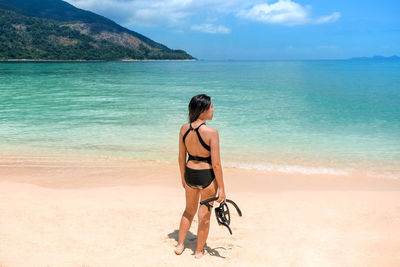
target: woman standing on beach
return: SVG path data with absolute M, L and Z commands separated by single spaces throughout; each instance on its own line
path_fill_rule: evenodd
M 180 222 L 178 244 L 174 252 L 178 255 L 182 254 L 184 249 L 184 241 L 188 232 L 198 207 L 200 196 L 200 201 L 215 197 L 218 191 L 219 197 L 217 202 L 225 201 L 226 199 L 222 170 L 220 159 L 218 131 L 205 125 L 206 120 L 211 120 L 214 112 L 213 105 L 210 97 L 204 94 L 193 96 L 189 104 L 189 123 L 182 125 L 179 136 L 179 163 L 182 185 L 185 190 L 186 200 L 186 206 Z M 195 254 L 195 258 L 201 258 L 205 253 L 204 247 L 208 235 L 211 212 L 205 205 L 200 205 L 198 213 L 199 222 L 197 236 L 197 246 Z M 186 153 L 190 156 L 186 164 Z M 211 206 L 214 203 L 210 202 Z

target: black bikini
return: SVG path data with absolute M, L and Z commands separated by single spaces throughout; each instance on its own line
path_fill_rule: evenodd
M 185 165 L 185 172 L 184 177 L 187 185 L 193 188 L 201 188 L 203 189 L 210 185 L 215 178 L 215 175 L 213 169 L 191 169 Z M 206 150 L 210 151 L 210 147 L 204 142 L 199 133 L 198 130 L 202 125 L 205 125 L 205 123 L 201 123 L 196 129 L 192 128 L 191 123 L 189 128 L 183 137 L 183 142 L 185 145 L 185 139 L 189 132 L 193 129 L 197 134 L 198 138 L 201 144 Z M 193 160 L 205 162 L 211 164 L 211 156 L 207 157 L 193 156 L 188 152 L 189 157 L 187 161 Z

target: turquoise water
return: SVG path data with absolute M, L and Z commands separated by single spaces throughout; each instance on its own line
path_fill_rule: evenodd
M 187 121 L 187 105 L 193 95 L 205 93 L 211 96 L 215 108 L 214 119 L 206 123 L 220 131 L 222 160 L 225 166 L 274 170 L 285 172 L 324 173 L 341 174 L 356 171 L 378 172 L 391 177 L 400 177 L 400 62 L 351 61 L 223 62 L 198 61 L 194 62 L 119 62 L 97 63 L 0 63 L 0 146 L 76 154 L 95 154 L 177 162 L 179 126 Z

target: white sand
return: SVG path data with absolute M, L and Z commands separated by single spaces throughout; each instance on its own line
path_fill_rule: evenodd
M 1 155 L 0 160 L 0 267 L 30 266 L 225 266 L 400 266 L 400 181 L 396 180 L 349 176 L 281 174 L 261 171 L 224 168 L 224 177 L 227 189 L 227 197 L 235 201 L 243 211 L 243 217 L 239 217 L 231 205 L 231 223 L 233 235 L 229 235 L 227 229 L 217 224 L 214 213 L 211 218 L 211 227 L 206 249 L 211 253 L 199 260 L 194 259 L 194 251 L 196 243 L 197 217 L 194 221 L 186 241 L 186 249 L 180 257 L 172 252 L 177 239 L 178 224 L 184 207 L 184 190 L 180 187 L 178 166 L 159 162 L 135 162 L 124 159 L 100 159 L 76 157 Z

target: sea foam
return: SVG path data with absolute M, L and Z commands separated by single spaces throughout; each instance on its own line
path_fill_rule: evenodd
M 309 175 L 321 174 L 338 175 L 348 175 L 353 171 L 351 170 L 338 169 L 323 167 L 312 167 L 297 165 L 283 165 L 268 163 L 245 164 L 237 163 L 227 163 L 226 166 L 239 168 L 246 169 L 254 169 L 259 170 L 274 171 L 284 173 L 297 173 Z

